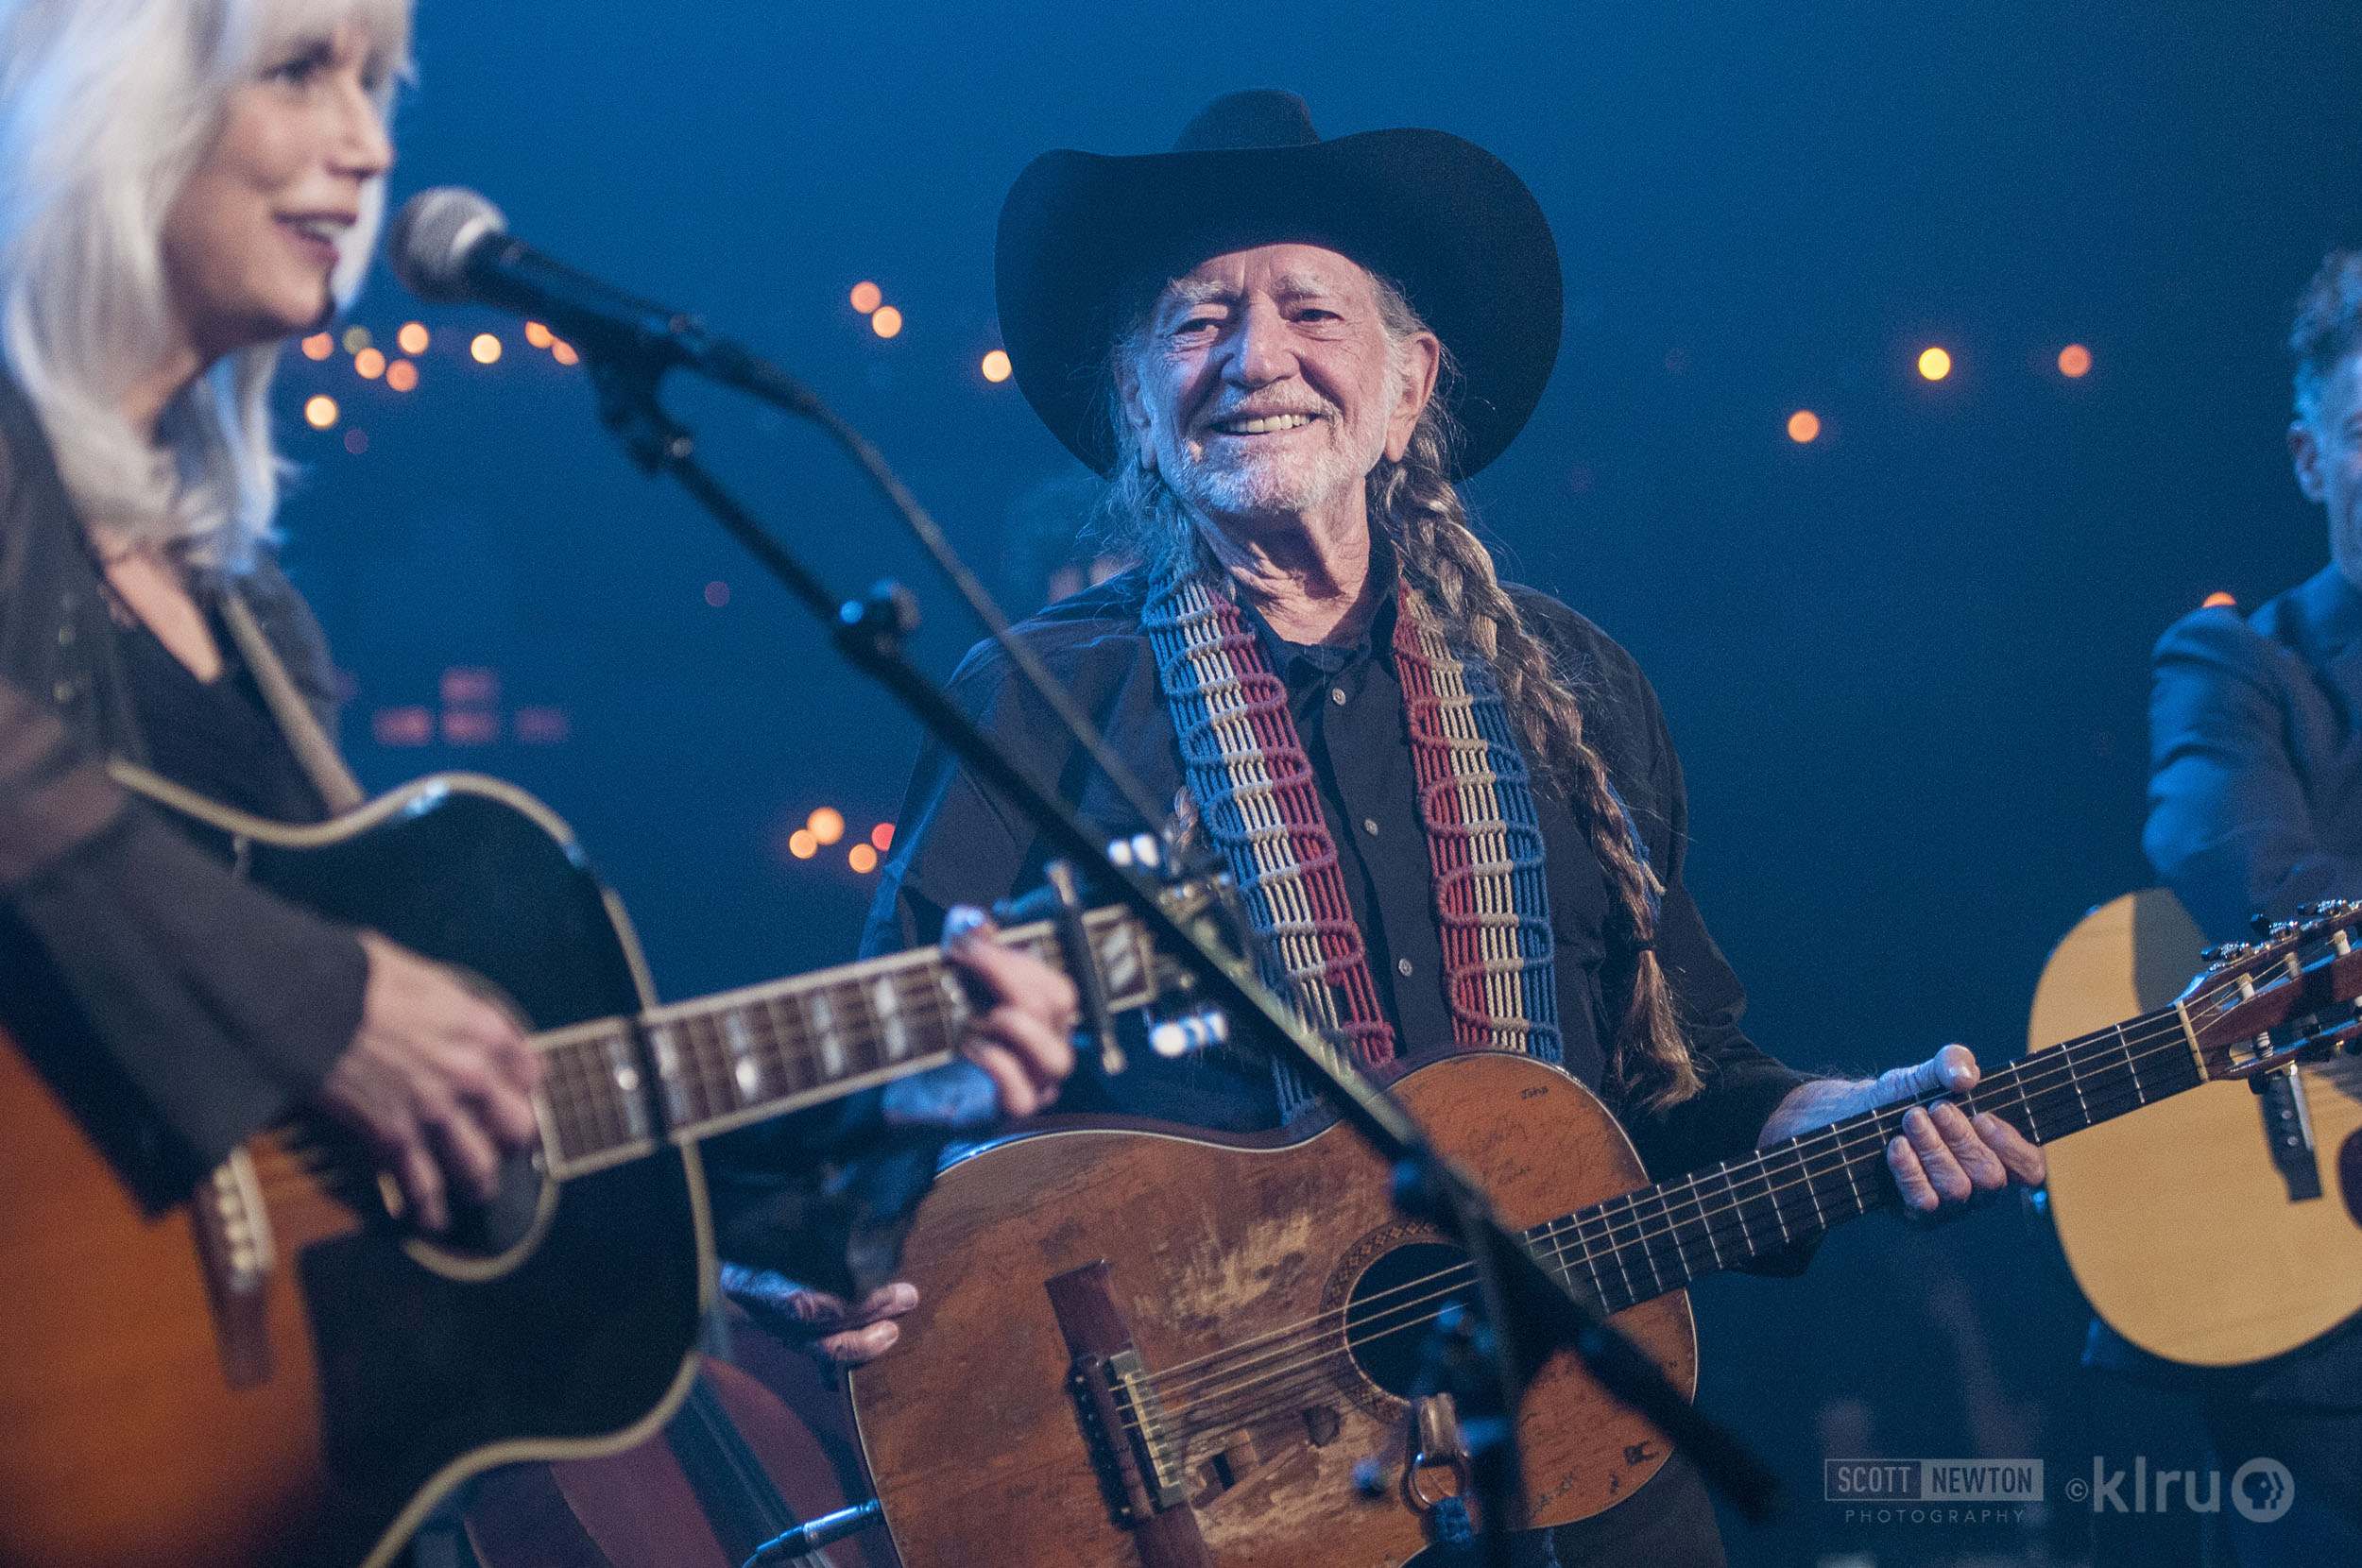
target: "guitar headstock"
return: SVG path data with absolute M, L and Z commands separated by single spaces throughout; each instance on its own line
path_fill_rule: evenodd
M 1061 906 L 1074 885 L 1070 872 L 1053 864 L 1049 885 L 1001 905 L 995 911 L 1004 921 L 1044 920 L 1044 948 L 1066 952 L 1071 946 L 1057 934 L 1065 919 L 1078 919 L 1090 958 L 1092 976 L 1083 984 L 1086 1031 L 1098 1032 L 1091 1020 L 1093 994 L 1107 1016 L 1148 1010 L 1148 1044 L 1159 1055 L 1174 1059 L 1227 1042 L 1230 1032 L 1226 1013 L 1201 998 L 1202 977 L 1193 962 L 1158 945 L 1144 921 L 1124 905 L 1108 905 L 1073 916 Z M 1236 957 L 1241 950 L 1237 895 L 1226 873 L 1216 869 L 1178 871 L 1157 837 L 1142 834 L 1109 844 L 1109 859 L 1119 866 L 1161 874 L 1157 900 L 1166 915 L 1194 937 Z M 1121 1071 L 1121 1050 L 1103 1054 L 1106 1071 Z
M 2177 1003 L 2189 1025 L 2204 1071 L 2210 1080 L 2251 1079 L 2289 1065 L 2362 1048 L 2362 901 L 2333 899 L 2302 907 L 2297 920 L 2258 924 L 2257 940 L 2217 946 L 2202 954 L 2210 966 L 2194 980 Z

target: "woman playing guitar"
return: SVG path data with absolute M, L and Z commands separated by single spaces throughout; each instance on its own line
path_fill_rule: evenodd
M 503 1159 L 533 1144 L 539 1063 L 511 1016 L 437 965 L 377 935 L 319 918 L 250 884 L 110 777 L 110 761 L 132 764 L 257 817 L 314 823 L 360 803 L 333 742 L 332 668 L 320 631 L 270 551 L 280 466 L 267 416 L 271 376 L 283 339 L 317 328 L 355 293 L 368 264 L 393 154 L 386 115 L 409 60 L 409 1 L 13 0 L 0 7 L 0 283 L 6 369 L 0 372 L 0 1019 L 150 1209 L 172 1203 L 251 1133 L 300 1106 L 321 1110 L 367 1141 L 420 1228 L 443 1230 L 457 1198 L 489 1196 Z M 1065 1069 L 1071 987 L 1038 964 L 984 943 L 961 947 L 962 963 L 1001 1002 L 968 1031 L 968 1050 L 1012 1115 L 1047 1103 Z

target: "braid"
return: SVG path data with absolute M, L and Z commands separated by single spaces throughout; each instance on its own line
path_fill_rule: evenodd
M 1606 1053 L 1608 1081 L 1644 1109 L 1658 1113 L 1698 1094 L 1703 1085 L 1655 948 L 1654 875 L 1636 853 L 1600 757 L 1584 737 L 1583 707 L 1498 582 L 1491 555 L 1468 526 L 1465 506 L 1448 476 L 1455 431 L 1440 395 L 1423 413 L 1401 462 L 1381 460 L 1367 479 L 1367 515 L 1395 548 L 1403 577 L 1450 641 L 1472 647 L 1486 659 L 1536 779 L 1574 808 L 1615 895 L 1603 990 L 1613 999 L 1620 991 L 1624 1006 Z M 1132 554 L 1157 571 L 1190 564 L 1219 579 L 1223 572 L 1178 495 L 1138 458 L 1137 440 L 1121 414 L 1109 374 L 1106 405 L 1120 452 L 1093 532 L 1105 548 Z M 1388 334 L 1397 344 L 1427 329 L 1395 285 L 1374 276 Z M 1111 361 L 1138 353 L 1147 323 L 1144 311 L 1112 345 Z
M 1649 1111 L 1661 1111 L 1700 1092 L 1701 1082 L 1654 947 L 1653 874 L 1636 855 L 1601 758 L 1584 737 L 1583 707 L 1554 671 L 1549 651 L 1526 627 L 1516 606 L 1500 586 L 1489 553 L 1469 528 L 1463 503 L 1448 478 L 1446 427 L 1432 405 L 1400 463 L 1382 462 L 1370 477 L 1370 515 L 1394 544 L 1405 578 L 1450 638 L 1473 647 L 1485 657 L 1538 778 L 1574 806 L 1615 895 L 1607 995 L 1622 990 L 1625 1005 L 1607 1056 L 1610 1079 Z

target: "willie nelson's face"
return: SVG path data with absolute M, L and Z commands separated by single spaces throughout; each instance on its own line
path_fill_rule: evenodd
M 1118 368 L 1120 390 L 1142 456 L 1190 505 L 1212 517 L 1248 523 L 1279 523 L 1361 505 L 1362 481 L 1382 457 L 1400 458 L 1434 385 L 1439 350 L 1430 333 L 1395 341 L 1382 318 L 1378 286 L 1367 271 L 1343 255 L 1316 247 L 1290 243 L 1212 257 L 1168 284 L 1152 311 L 1146 331 Z

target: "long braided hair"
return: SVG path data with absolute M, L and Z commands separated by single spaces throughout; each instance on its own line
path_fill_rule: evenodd
M 1651 1112 L 1661 1112 L 1696 1095 L 1703 1085 L 1655 948 L 1654 876 L 1635 851 L 1600 756 L 1585 738 L 1583 706 L 1498 581 L 1491 554 L 1470 528 L 1465 504 L 1449 478 L 1457 430 L 1441 394 L 1429 401 L 1399 462 L 1381 457 L 1365 481 L 1368 518 L 1394 547 L 1404 581 L 1450 643 L 1475 649 L 1487 661 L 1538 784 L 1570 803 L 1613 891 L 1604 993 L 1623 1005 L 1607 1055 L 1608 1079 L 1621 1096 Z M 1144 350 L 1150 312 L 1142 305 L 1112 345 L 1106 409 L 1118 453 L 1096 529 L 1107 548 L 1140 559 L 1153 573 L 1192 569 L 1219 579 L 1224 572 L 1179 497 L 1160 474 L 1142 462 L 1138 437 L 1121 410 L 1113 366 Z M 1396 349 L 1427 329 L 1398 287 L 1373 274 L 1383 326 Z

